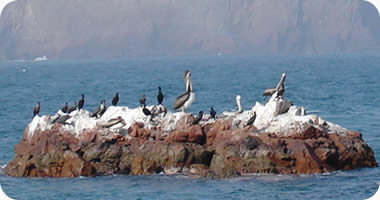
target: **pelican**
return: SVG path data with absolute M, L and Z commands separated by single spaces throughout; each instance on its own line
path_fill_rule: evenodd
M 69 115 L 61 115 L 59 113 L 57 118 L 56 118 L 51 122 L 52 124 L 57 123 L 65 125 L 68 124 L 66 121 L 71 118 Z
M 109 128 L 116 125 L 120 123 L 121 125 L 119 127 L 121 126 L 122 127 L 126 125 L 125 121 L 124 120 L 121 116 L 116 117 L 118 118 L 114 118 L 110 119 L 106 122 L 102 124 L 102 127 L 105 128 Z
M 38 114 L 40 110 L 40 102 L 38 101 L 34 107 L 33 112 L 33 119 L 37 114 L 38 116 Z
M 286 73 L 283 73 L 280 80 L 275 88 L 270 88 L 265 90 L 263 94 L 263 96 L 270 96 L 274 94 L 274 93 L 278 91 L 278 96 L 282 96 L 285 91 L 284 82 L 286 78 Z
M 243 111 L 241 104 L 241 97 L 242 96 L 238 95 L 236 97 L 236 102 L 238 109 L 238 113 L 242 113 Z
M 186 85 L 186 92 L 177 97 L 175 101 L 173 106 L 174 110 L 178 110 L 181 109 L 183 113 L 187 108 L 188 108 L 191 106 L 195 99 L 195 94 L 193 93 L 191 79 L 191 75 L 190 71 L 186 71 L 184 77 L 184 78 Z

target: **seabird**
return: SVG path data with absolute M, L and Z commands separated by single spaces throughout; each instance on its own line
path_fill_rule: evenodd
M 164 113 L 164 117 L 166 115 L 167 111 L 167 110 L 161 103 L 160 105 L 156 105 L 151 109 L 152 117 L 156 116 L 162 113 Z
M 242 96 L 238 95 L 236 97 L 236 102 L 238 109 L 238 113 L 242 113 L 243 111 L 241 104 L 241 97 Z
M 145 95 L 141 95 L 143 96 L 139 99 L 140 105 L 141 106 L 145 105 L 146 101 L 146 99 Z
M 75 101 L 74 104 L 69 108 L 67 113 L 70 113 L 77 109 L 77 104 Z
M 61 111 L 64 113 L 67 113 L 68 109 L 68 106 L 67 101 L 62 108 L 61 107 Z
M 98 115 L 98 118 L 100 118 L 105 112 L 107 108 L 106 105 L 106 101 L 107 100 L 103 99 L 103 102 L 100 106 L 100 111 Z
M 148 109 L 147 110 L 145 103 L 143 106 L 142 112 L 143 110 L 143 113 L 147 116 L 152 115 L 151 111 Z
M 105 128 L 109 128 L 116 125 L 117 124 L 121 123 L 123 127 L 124 126 L 126 125 L 126 124 L 122 117 L 120 116 L 116 117 L 118 118 L 114 118 L 110 119 L 106 122 L 102 124 L 102 127 Z
M 154 105 L 150 111 L 153 117 L 153 114 L 155 116 L 161 113 L 160 110 L 161 112 L 160 107 L 160 105 Z
M 158 88 L 158 95 L 157 96 L 158 104 L 161 105 L 163 101 L 164 97 L 164 95 L 162 93 L 160 85 Z
M 112 101 L 112 105 L 115 106 L 116 106 L 119 100 L 119 94 L 118 91 L 114 97 L 113 97 Z
M 65 122 L 71 117 L 68 115 L 59 115 L 57 118 L 52 121 L 52 123 L 55 123 L 64 124 L 62 125 L 69 124 Z
M 286 73 L 283 73 L 280 80 L 275 88 L 270 88 L 265 90 L 263 94 L 263 96 L 270 96 L 274 94 L 274 93 L 278 91 L 278 95 L 281 96 L 282 96 L 285 90 L 284 83 L 284 82 L 286 78 Z
M 183 113 L 187 108 L 188 108 L 191 106 L 195 99 L 195 95 L 192 91 L 191 74 L 189 71 L 186 71 L 184 77 L 186 85 L 186 92 L 177 97 L 175 101 L 173 106 L 174 110 L 178 110 L 181 109 Z
M 33 119 L 40 111 L 40 102 L 38 101 L 34 107 L 33 112 Z
M 84 97 L 84 93 L 83 95 L 82 93 L 81 98 L 78 102 L 78 110 L 81 110 L 83 107 L 85 102 Z
M 203 111 L 200 111 L 197 117 L 193 120 L 192 125 L 199 124 L 199 123 L 201 120 L 203 116 Z
M 283 83 L 282 83 L 280 87 L 279 88 L 277 95 L 277 97 L 282 96 L 283 96 L 283 95 L 285 91 L 285 87 Z
M 212 108 L 214 107 L 209 108 L 211 109 L 210 112 L 210 114 L 211 118 L 215 118 L 216 117 L 216 113 L 214 109 Z
M 104 108 L 103 101 L 104 100 L 101 100 L 99 105 L 93 112 L 90 117 L 98 117 L 98 116 L 100 113 L 102 109 L 103 106 Z
M 256 118 L 256 110 L 253 114 L 253 115 L 247 122 L 246 126 L 249 126 L 253 124 Z

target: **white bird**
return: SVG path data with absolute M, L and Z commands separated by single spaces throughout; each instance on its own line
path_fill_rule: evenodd
M 241 97 L 242 96 L 238 95 L 236 97 L 236 102 L 238 109 L 238 113 L 242 113 L 243 111 L 241 104 Z

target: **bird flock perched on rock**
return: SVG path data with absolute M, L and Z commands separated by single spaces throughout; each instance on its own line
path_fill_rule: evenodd
M 195 99 L 195 95 L 193 90 L 190 71 L 186 70 L 184 74 L 185 92 L 177 96 L 173 104 L 173 109 L 176 111 L 180 110 L 180 111 L 184 112 L 191 106 Z M 158 113 L 166 113 L 167 112 L 166 108 L 162 105 L 164 98 L 161 87 L 159 85 L 158 89 L 157 100 L 157 106 L 155 106 L 150 110 L 146 105 L 147 100 L 145 95 L 142 95 L 139 101 L 142 113 L 146 116 L 150 116 L 150 121 Z M 276 94 L 276 97 L 282 97 L 285 91 L 284 83 L 287 75 L 283 73 L 280 80 L 276 86 L 277 87 L 266 89 L 262 95 L 266 97 Z M 69 108 L 67 101 L 59 111 L 65 114 L 69 114 L 77 109 L 79 111 L 84 108 L 85 102 L 85 95 L 83 93 L 77 103 L 75 100 Z M 106 112 L 107 108 L 105 99 L 101 99 L 100 103 L 96 109 L 91 113 L 90 112 L 90 117 L 99 118 Z M 70 117 L 69 115 L 60 115 L 51 122 L 65 124 Z M 201 110 L 191 123 L 194 125 L 199 124 L 202 119 L 204 114 Z M 237 113 L 242 113 L 243 109 L 241 105 L 241 96 L 237 94 L 236 99 L 237 109 Z M 249 120 L 247 121 L 245 126 L 249 126 L 253 125 L 257 116 L 256 112 L 253 112 Z M 33 118 L 40 113 L 40 100 L 35 105 L 33 111 Z M 111 102 L 113 106 L 117 106 L 119 101 L 119 92 L 116 92 L 115 97 L 114 95 Z M 210 119 L 216 119 L 217 117 L 216 112 L 213 107 L 210 107 Z M 111 120 L 110 124 L 120 121 L 119 117 Z

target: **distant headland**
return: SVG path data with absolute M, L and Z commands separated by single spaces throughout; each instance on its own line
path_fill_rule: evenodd
M 374 5 L 367 1 L 361 0 L 327 0 L 309 1 L 287 0 L 283 1 L 273 0 L 220 0 L 194 1 L 190 3 L 185 0 L 170 1 L 162 0 L 150 1 L 128 0 L 103 1 L 97 0 L 89 0 L 75 1 L 57 0 L 53 2 L 42 0 L 18 0 L 11 3 L 4 9 L 0 18 L 0 60 L 31 60 L 42 55 L 52 59 L 110 58 L 121 57 L 152 56 L 201 56 L 258 55 L 314 55 L 337 54 L 376 54 L 380 49 L 380 20 L 379 13 Z

